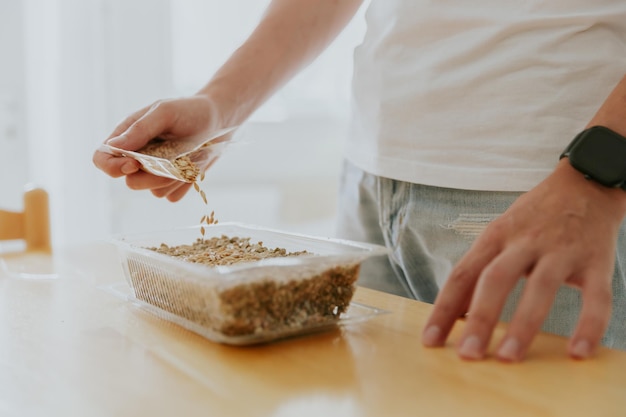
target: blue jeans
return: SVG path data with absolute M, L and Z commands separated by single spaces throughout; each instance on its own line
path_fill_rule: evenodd
M 488 223 L 507 209 L 521 193 L 459 190 L 421 185 L 379 177 L 365 172 L 345 161 L 340 185 L 337 233 L 339 237 L 384 245 L 391 250 L 389 257 L 377 257 L 366 261 L 362 266 L 359 285 L 430 303 L 434 302 L 438 292 L 454 265 L 469 248 L 474 239 Z M 626 350 L 626 227 L 622 224 L 618 240 L 618 249 L 613 280 L 613 305 L 611 322 L 602 342 L 605 346 Z M 559 291 L 549 314 L 542 327 L 543 331 L 568 337 L 575 329 L 582 300 L 579 290 L 564 285 Z M 511 294 L 502 314 L 502 320 L 507 321 L 511 318 L 523 287 L 522 279 Z

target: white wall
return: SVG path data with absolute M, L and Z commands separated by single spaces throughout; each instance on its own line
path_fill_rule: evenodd
M 23 186 L 27 179 L 28 167 L 25 162 L 28 149 L 24 128 L 24 69 L 22 21 L 22 8 L 20 2 L 12 1 L 0 1 L 0 51 L 2 58 L 0 69 L 0 207 L 5 209 L 18 210 L 22 209 L 22 198 Z

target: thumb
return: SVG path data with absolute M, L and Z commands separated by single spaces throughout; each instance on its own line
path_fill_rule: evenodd
M 142 116 L 131 124 L 125 131 L 117 136 L 110 138 L 106 143 L 115 147 L 128 150 L 136 150 L 141 148 L 151 140 L 163 133 L 169 127 L 165 124 L 166 118 L 158 116 L 154 106 Z
M 141 146 L 132 146 L 132 141 L 130 141 L 128 137 L 123 133 L 123 134 L 117 136 L 109 139 L 106 142 L 107 145 L 110 145 L 116 148 L 128 150 L 135 150 L 141 148 Z

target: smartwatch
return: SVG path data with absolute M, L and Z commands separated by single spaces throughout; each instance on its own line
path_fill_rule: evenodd
M 594 126 L 579 133 L 563 152 L 560 158 L 568 157 L 570 164 L 587 178 L 607 187 L 626 189 L 626 138 L 615 132 L 603 126 Z

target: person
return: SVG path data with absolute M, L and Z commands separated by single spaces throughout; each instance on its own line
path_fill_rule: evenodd
M 567 352 L 572 358 L 591 358 L 600 345 L 626 350 L 626 236 L 623 221 L 626 211 L 626 191 L 619 187 L 625 161 L 620 159 L 626 130 L 626 2 L 614 0 L 562 0 L 523 2 L 480 0 L 469 2 L 418 2 L 398 0 L 371 0 L 366 12 L 367 32 L 354 54 L 352 129 L 347 139 L 338 213 L 338 236 L 384 244 L 391 250 L 388 258 L 364 268 L 360 284 L 435 304 L 421 336 L 425 347 L 445 347 L 454 324 L 464 317 L 464 326 L 455 345 L 461 359 L 480 360 L 490 356 L 495 325 L 502 319 L 508 322 L 502 337 L 493 344 L 493 356 L 503 361 L 522 361 L 540 329 L 568 337 Z M 361 7 L 362 0 L 273 1 L 251 34 L 197 93 L 188 97 L 160 100 L 130 115 L 106 139 L 116 146 L 134 151 L 156 136 L 170 140 L 243 123 L 265 100 L 324 50 Z M 128 188 L 150 190 L 155 196 L 178 202 L 191 185 L 149 175 L 133 160 L 95 151 L 93 162 L 111 177 L 125 176 Z M 578 142 L 560 156 L 575 136 Z

